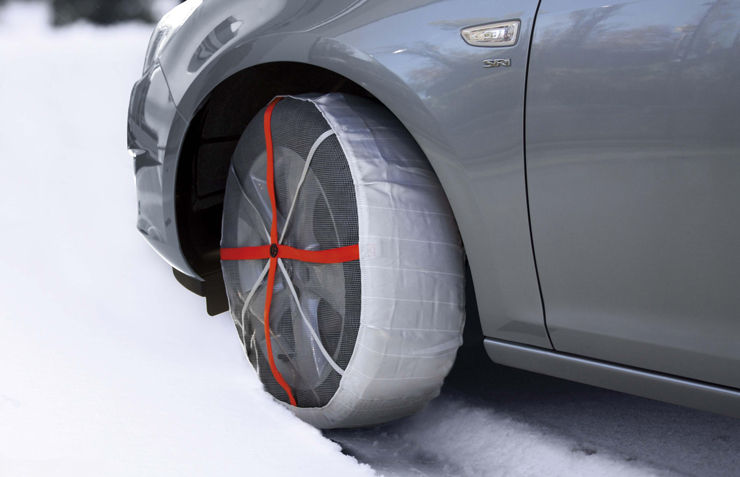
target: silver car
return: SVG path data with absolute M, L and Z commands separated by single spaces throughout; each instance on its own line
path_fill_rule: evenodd
M 134 159 L 138 197 L 138 228 L 186 288 L 205 297 L 210 315 L 231 310 L 241 340 L 267 391 L 304 419 L 320 427 L 362 426 L 414 413 L 436 395 L 462 341 L 463 321 L 479 320 L 485 349 L 493 362 L 656 399 L 740 417 L 740 0 L 499 0 L 187 0 L 166 15 L 156 27 L 147 52 L 142 78 L 134 85 L 129 114 L 128 145 Z

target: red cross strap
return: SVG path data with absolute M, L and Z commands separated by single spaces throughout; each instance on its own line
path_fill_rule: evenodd
M 235 248 L 222 248 L 220 252 L 221 260 L 258 260 L 269 259 L 269 269 L 264 314 L 264 330 L 266 338 L 267 352 L 270 369 L 277 382 L 287 394 L 291 405 L 296 406 L 296 401 L 290 388 L 275 364 L 272 349 L 270 325 L 269 318 L 278 259 L 287 259 L 313 263 L 327 264 L 332 263 L 343 263 L 359 259 L 359 246 L 355 245 L 318 251 L 304 250 L 278 244 L 277 208 L 274 181 L 274 151 L 271 130 L 271 120 L 273 111 L 276 105 L 282 98 L 277 96 L 268 106 L 264 115 L 264 129 L 267 157 L 267 183 L 272 209 L 272 220 L 270 234 L 270 245 Z

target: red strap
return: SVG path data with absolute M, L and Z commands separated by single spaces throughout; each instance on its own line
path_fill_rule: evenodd
M 340 263 L 359 260 L 359 246 L 355 245 L 344 247 L 315 251 L 305 250 L 281 245 L 277 247 L 278 249 L 277 258 L 289 259 L 312 263 L 328 264 L 333 263 Z M 236 260 L 251 260 L 268 259 L 272 258 L 270 254 L 270 246 L 256 246 L 254 247 L 228 248 L 221 248 L 221 260 L 227 261 Z
M 296 406 L 296 401 L 289 386 L 275 364 L 272 349 L 270 324 L 269 320 L 278 258 L 297 260 L 305 262 L 326 264 L 337 263 L 359 260 L 359 245 L 350 246 L 317 251 L 304 250 L 278 244 L 278 237 L 277 208 L 274 179 L 274 150 L 271 132 L 271 123 L 272 113 L 276 105 L 282 98 L 277 96 L 268 106 L 264 116 L 264 128 L 267 158 L 267 184 L 272 210 L 272 220 L 270 234 L 271 245 L 233 248 L 221 248 L 220 253 L 222 260 L 252 260 L 269 259 L 269 268 L 264 313 L 264 328 L 269 366 L 274 377 L 278 383 L 287 394 L 291 405 Z
M 359 260 L 359 245 L 353 245 L 345 247 L 316 251 L 304 250 L 286 246 L 279 246 L 278 257 L 306 262 L 326 264 L 333 263 L 338 263 Z
M 277 210 L 274 177 L 274 151 L 271 132 L 271 123 L 272 113 L 276 105 L 282 98 L 277 97 L 268 105 L 264 117 L 264 129 L 267 157 L 267 169 L 266 173 L 267 185 L 271 203 L 272 213 L 272 220 L 270 236 L 272 244 L 276 244 L 278 240 L 277 221 Z M 274 286 L 275 277 L 277 265 L 277 257 L 271 257 L 270 262 L 264 313 L 264 331 L 266 340 L 268 360 L 271 371 L 275 379 L 287 394 L 291 405 L 296 406 L 297 404 L 290 387 L 285 380 L 275 364 L 272 350 L 271 333 L 269 318 Z M 268 257 L 270 248 L 268 247 Z
M 264 327 L 265 331 L 267 352 L 269 365 L 272 373 L 280 386 L 284 389 L 288 396 L 291 405 L 296 406 L 297 404 L 290 387 L 285 380 L 275 364 L 272 349 L 270 325 L 270 311 L 273 293 L 277 264 L 277 259 L 273 258 L 270 261 L 269 273 L 268 274 L 267 292 L 265 300 L 264 317 Z
M 278 239 L 277 208 L 274 181 L 274 154 L 272 137 L 271 132 L 271 121 L 272 113 L 276 105 L 283 98 L 277 97 L 267 107 L 264 117 L 264 128 L 267 158 L 267 171 L 266 176 L 268 189 L 272 210 L 272 220 L 270 236 L 271 238 L 271 244 L 278 244 Z

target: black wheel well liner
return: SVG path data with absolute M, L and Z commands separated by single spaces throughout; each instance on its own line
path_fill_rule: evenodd
M 275 62 L 254 66 L 234 74 L 216 86 L 203 101 L 189 124 L 180 152 L 176 174 L 175 193 L 176 224 L 182 253 L 192 268 L 206 282 L 197 287 L 198 280 L 185 280 L 183 274 L 175 273 L 179 281 L 189 289 L 207 298 L 209 311 L 213 314 L 224 311 L 225 301 L 219 256 L 223 199 L 231 157 L 244 130 L 253 117 L 277 94 L 291 94 L 342 92 L 366 97 L 378 101 L 369 92 L 354 82 L 332 71 L 308 64 L 291 62 Z

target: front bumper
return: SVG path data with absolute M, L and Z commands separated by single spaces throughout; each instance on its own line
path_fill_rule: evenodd
M 128 148 L 133 157 L 138 203 L 137 227 L 151 245 L 171 266 L 188 275 L 198 277 L 182 254 L 178 237 L 175 210 L 175 193 L 176 167 L 181 141 L 186 125 L 178 112 L 163 72 L 159 65 L 154 65 L 134 86 L 130 101 L 128 123 Z

